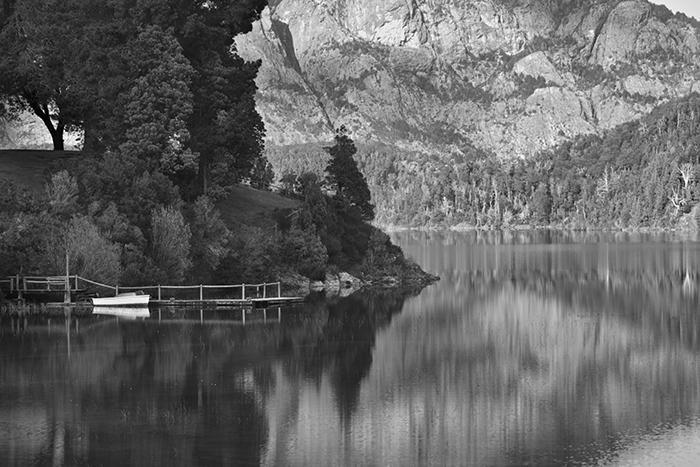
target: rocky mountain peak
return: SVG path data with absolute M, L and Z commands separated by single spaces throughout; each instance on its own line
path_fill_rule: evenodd
M 238 50 L 247 58 L 264 60 L 259 77 L 258 105 L 267 127 L 269 145 L 297 144 L 328 140 L 333 126 L 346 125 L 355 138 L 433 153 L 458 152 L 464 144 L 475 145 L 500 157 L 526 157 L 580 134 L 596 133 L 641 116 L 668 99 L 696 91 L 700 31 L 697 22 L 642 0 L 389 0 L 274 0 L 252 33 L 237 38 Z

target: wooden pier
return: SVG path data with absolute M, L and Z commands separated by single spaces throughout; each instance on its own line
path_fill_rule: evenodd
M 150 304 L 190 307 L 198 306 L 211 307 L 257 307 L 280 306 L 303 301 L 302 297 L 282 296 L 281 282 L 255 284 L 179 285 L 121 286 L 104 284 L 75 275 L 57 276 L 23 276 L 17 275 L 0 280 L 0 289 L 19 299 L 41 296 L 63 294 L 64 303 L 71 303 L 74 297 L 86 300 L 96 296 L 113 296 L 129 292 L 143 292 L 151 295 Z

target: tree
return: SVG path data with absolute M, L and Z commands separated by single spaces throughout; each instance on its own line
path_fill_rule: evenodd
M 155 264 L 160 271 L 158 279 L 165 281 L 172 281 L 179 283 L 183 281 L 187 270 L 191 267 L 190 254 L 190 247 L 191 231 L 180 211 L 172 207 L 161 207 L 153 211 L 152 218 L 151 241 L 152 257 Z
M 78 190 L 78 186 L 76 180 L 65 169 L 51 175 L 51 182 L 46 185 L 45 189 L 48 202 L 52 214 L 59 216 L 69 216 L 77 212 Z
M 121 151 L 150 161 L 149 169 L 160 169 L 165 175 L 187 177 L 196 173 L 197 163 L 196 157 L 188 147 L 190 135 L 185 123 L 193 112 L 193 96 L 189 86 L 194 72 L 188 61 L 182 54 L 182 49 L 172 36 L 157 26 L 148 26 L 141 29 L 130 52 L 141 70 L 131 89 L 121 96 L 122 106 L 124 110 L 125 142 L 120 145 Z
M 532 201 L 533 208 L 533 212 L 536 221 L 545 224 L 549 223 L 552 204 L 552 198 L 549 186 L 549 184 L 545 181 L 539 183 L 538 187 L 534 193 Z
M 192 233 L 191 246 L 193 268 L 193 276 L 201 280 L 208 280 L 229 252 L 228 244 L 230 232 L 221 218 L 220 213 L 208 197 L 202 196 L 190 207 L 192 211 L 190 224 Z
M 85 148 L 91 150 L 118 149 L 128 138 L 151 137 L 156 131 L 166 142 L 165 172 L 198 165 L 199 184 L 194 184 L 195 177 L 182 177 L 178 182 L 191 200 L 202 192 L 218 192 L 248 176 L 262 152 L 264 128 L 262 120 L 255 108 L 255 79 L 260 62 L 247 62 L 236 54 L 232 41 L 235 36 L 249 31 L 266 4 L 266 0 L 108 0 L 3 0 L 0 28 L 0 112 L 6 117 L 15 117 L 30 109 L 44 122 L 53 139 L 55 149 L 63 149 L 63 132 L 67 129 L 84 129 Z M 173 107 L 171 103 L 180 100 L 182 108 Z
M 255 108 L 256 78 L 260 62 L 246 62 L 236 53 L 232 38 L 239 34 L 249 32 L 267 3 L 267 0 L 191 0 L 187 1 L 153 0 L 146 2 L 139 2 L 129 11 L 133 22 L 139 25 L 152 24 L 171 32 L 182 48 L 194 71 L 191 89 L 193 94 L 193 110 L 187 122 L 192 151 L 199 154 L 199 186 L 190 186 L 185 190 L 192 197 L 198 194 L 220 195 L 228 187 L 249 175 L 257 158 L 262 155 L 264 128 L 262 120 Z
M 54 248 L 54 273 L 60 273 L 65 272 L 64 251 L 68 254 L 71 272 L 94 280 L 106 283 L 117 283 L 120 276 L 121 265 L 120 260 L 120 248 L 116 245 L 103 237 L 96 226 L 87 216 L 74 216 L 67 225 L 63 241 L 66 250 Z
M 80 75 L 82 69 L 81 52 L 86 49 L 85 38 L 80 35 L 84 18 L 76 8 L 75 0 L 4 0 L 0 26 L 0 42 L 4 45 L 0 50 L 0 116 L 11 119 L 16 118 L 26 111 L 33 112 L 45 125 L 51 136 L 55 150 L 64 150 L 63 138 L 64 131 L 81 128 L 91 96 Z
M 359 170 L 356 162 L 353 158 L 357 151 L 353 141 L 348 135 L 345 127 L 341 126 L 336 132 L 334 145 L 324 148 L 331 157 L 326 169 L 327 175 L 326 181 L 328 186 L 335 194 L 335 198 L 341 200 L 351 206 L 359 209 L 363 220 L 368 221 L 374 219 L 374 206 L 371 202 L 371 195 L 365 177 Z

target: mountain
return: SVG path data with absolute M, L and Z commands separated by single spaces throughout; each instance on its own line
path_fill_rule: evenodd
M 525 158 L 581 135 L 598 134 L 646 114 L 662 103 L 700 90 L 700 23 L 643 0 L 277 0 L 272 0 L 251 33 L 236 38 L 237 49 L 246 59 L 263 60 L 258 78 L 258 109 L 264 119 L 269 147 L 325 142 L 332 138 L 332 128 L 345 124 L 357 142 L 381 144 L 429 154 L 461 153 L 471 145 L 500 159 Z

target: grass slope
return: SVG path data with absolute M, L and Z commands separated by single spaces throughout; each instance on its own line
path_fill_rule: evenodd
M 273 223 L 272 213 L 277 209 L 289 209 L 297 207 L 300 202 L 269 192 L 255 189 L 248 186 L 239 185 L 234 187 L 230 195 L 226 198 L 218 202 L 217 205 L 222 214 L 223 219 L 227 225 L 232 226 L 243 223 L 244 224 L 263 226 L 268 226 Z
M 52 169 L 72 158 L 80 156 L 81 152 L 71 151 L 24 150 L 2 150 L 0 153 L 0 184 L 4 181 L 11 181 L 19 185 L 24 185 L 34 190 L 41 190 L 48 179 Z
M 52 171 L 73 158 L 84 157 L 81 152 L 73 151 L 19 150 L 1 150 L 0 155 L 0 183 L 6 180 L 17 184 L 26 186 L 33 190 L 42 190 Z M 240 185 L 235 187 L 229 196 L 220 201 L 218 206 L 227 225 L 234 225 L 243 223 L 257 225 L 268 225 L 273 222 L 271 216 L 275 209 L 287 209 L 296 207 L 298 202 L 270 192 L 258 190 L 247 186 Z

